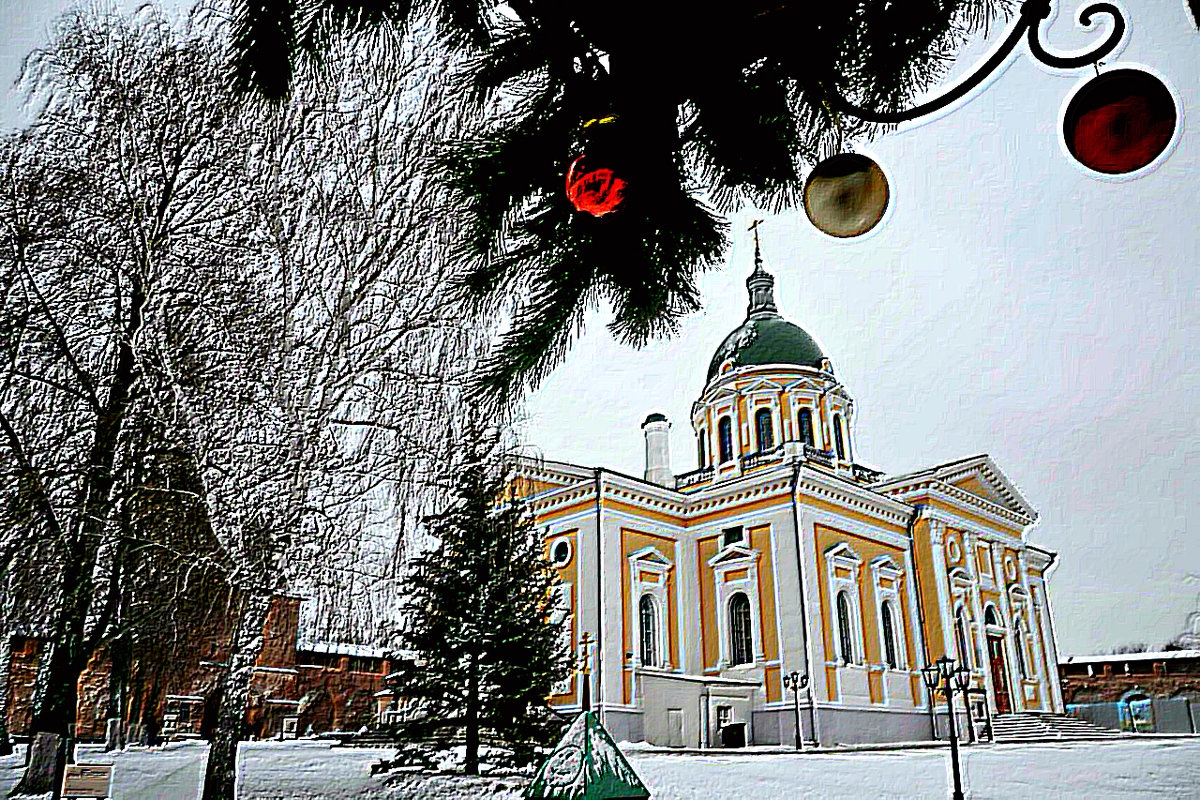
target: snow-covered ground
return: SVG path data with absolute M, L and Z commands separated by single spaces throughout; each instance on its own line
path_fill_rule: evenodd
M 631 748 L 627 758 L 658 800 L 790 800 L 794 798 L 926 800 L 948 796 L 948 753 L 944 750 L 913 750 L 835 754 L 674 755 Z M 967 796 L 975 800 L 1083 798 L 1087 800 L 1133 800 L 1137 798 L 1200 798 L 1200 738 L 976 747 L 963 749 Z M 374 749 L 332 748 L 325 742 L 250 743 L 243 745 L 239 767 L 239 796 L 248 800 L 453 800 L 485 797 L 497 800 L 516 800 L 524 783 L 521 779 L 470 779 L 462 777 L 370 776 L 370 766 L 391 751 Z M 93 746 L 80 747 L 80 762 L 115 764 L 114 800 L 190 800 L 195 797 L 206 754 L 206 745 L 194 742 L 108 754 Z M 18 753 L 0 760 L 0 798 L 6 795 L 19 777 L 23 747 Z

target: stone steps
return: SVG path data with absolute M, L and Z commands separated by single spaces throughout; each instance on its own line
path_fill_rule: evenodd
M 992 720 L 993 737 L 995 742 L 1036 741 L 1063 739 L 1092 738 L 1104 738 L 1122 735 L 1119 731 L 1098 727 L 1078 718 L 1065 715 L 1044 713 L 1018 713 L 995 716 Z

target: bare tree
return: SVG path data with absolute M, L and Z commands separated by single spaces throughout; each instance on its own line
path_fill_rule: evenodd
M 188 597 L 197 560 L 234 590 L 232 649 L 205 781 L 205 798 L 232 797 L 237 747 L 270 596 L 285 588 L 303 587 L 327 601 L 351 604 L 347 635 L 381 634 L 365 620 L 390 616 L 382 581 L 394 579 L 404 554 L 405 528 L 382 524 L 396 505 L 418 509 L 447 441 L 438 430 L 460 399 L 453 385 L 471 365 L 478 332 L 455 314 L 443 252 L 454 222 L 427 168 L 442 137 L 457 124 L 434 43 L 417 35 L 398 46 L 371 45 L 332 54 L 324 70 L 305 76 L 292 103 L 280 109 L 244 109 L 222 92 L 216 27 L 195 20 L 175 28 L 149 10 L 128 19 L 89 11 L 69 14 L 58 26 L 53 43 L 27 60 L 25 84 L 43 106 L 30 130 L 4 142 L 3 260 L 5 333 L 0 398 L 3 469 L 28 502 L 22 531 L 49 545 L 53 567 L 44 583 L 51 634 L 38 682 L 34 729 L 63 732 L 75 716 L 77 678 L 98 643 L 126 644 L 141 621 L 153 632 L 153 596 Z M 180 519 L 193 523 L 188 535 L 166 535 Z M 332 615 L 317 613 L 314 623 L 332 632 Z M 150 558 L 162 581 L 146 578 Z

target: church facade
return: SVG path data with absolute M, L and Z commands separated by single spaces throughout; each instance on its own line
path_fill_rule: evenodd
M 885 475 L 856 462 L 853 399 L 830 360 L 806 332 L 781 317 L 774 303 L 774 281 L 756 253 L 747 318 L 718 347 L 689 421 L 696 440 L 697 469 L 677 475 L 669 466 L 669 420 L 659 413 L 645 419 L 646 470 L 643 477 L 548 460 L 521 460 L 518 472 L 560 582 L 559 608 L 574 650 L 588 634 L 591 699 L 614 738 L 682 748 L 795 743 L 796 701 L 805 740 L 826 744 L 929 739 L 933 719 L 920 668 L 946 654 L 967 665 L 992 714 L 1063 711 L 1046 574 L 1056 556 L 1028 542 L 1037 515 L 990 457 L 982 454 L 903 475 Z M 581 705 L 583 673 L 576 672 L 551 699 L 564 713 Z M 795 695 L 787 678 L 807 677 Z

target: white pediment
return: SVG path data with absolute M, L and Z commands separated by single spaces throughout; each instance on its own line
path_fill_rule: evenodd
M 629 557 L 630 562 L 642 566 L 671 567 L 673 562 L 665 556 L 656 548 L 652 546 L 648 546 L 631 554 Z
M 723 564 L 755 558 L 756 553 L 741 545 L 733 545 L 720 551 L 706 562 L 708 566 L 713 567 Z
M 943 466 L 938 470 L 937 477 L 946 483 L 960 490 L 984 499 L 1031 519 L 1036 519 L 1037 513 L 988 455 L 982 455 L 971 459 Z

